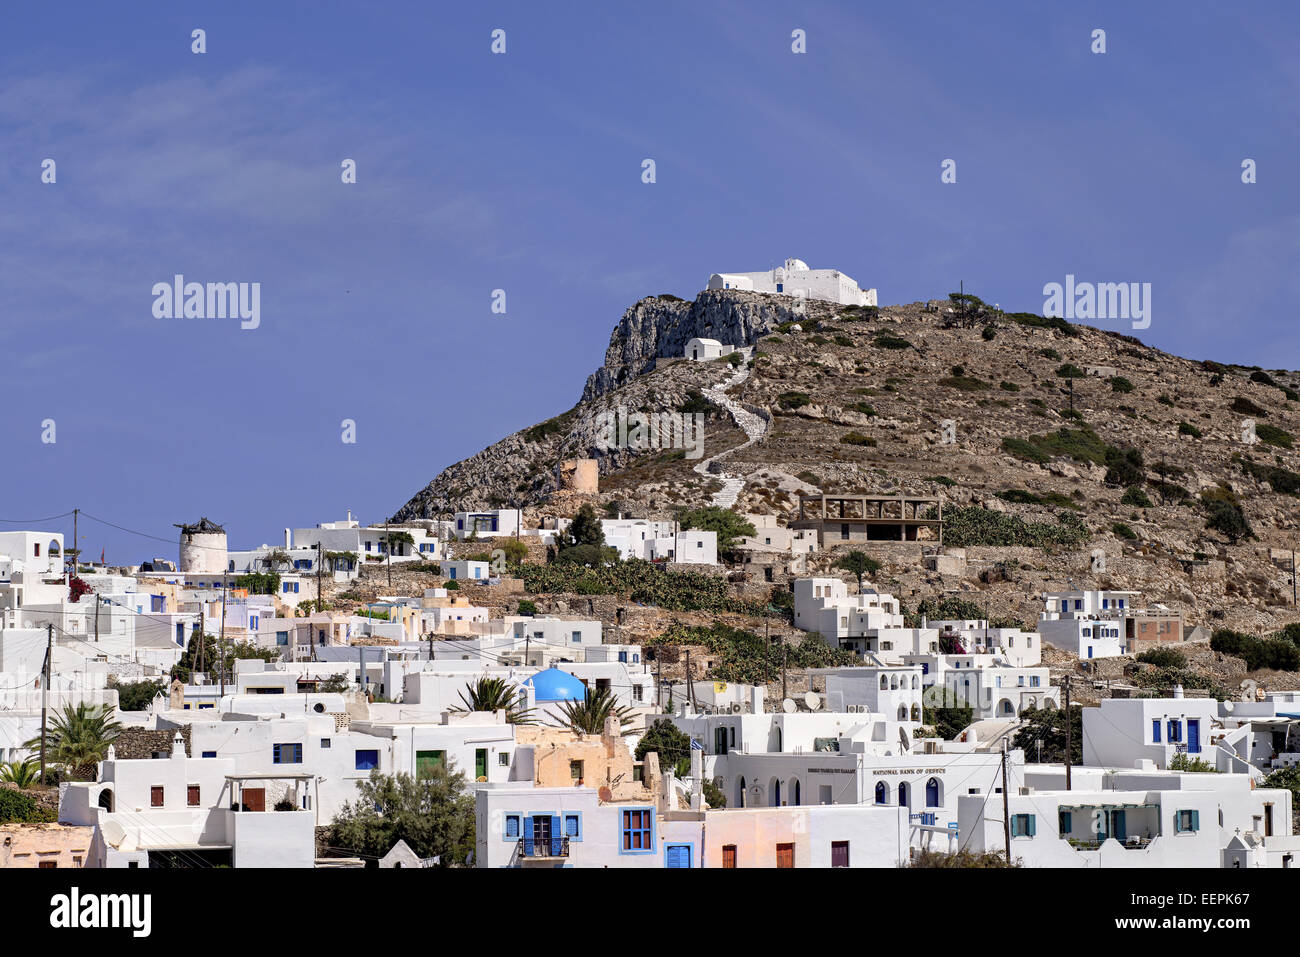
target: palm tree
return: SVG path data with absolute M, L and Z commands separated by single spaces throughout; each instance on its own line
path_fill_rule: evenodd
M 65 706 L 62 713 L 52 716 L 47 732 L 46 749 L 47 763 L 61 764 L 68 768 L 74 777 L 92 779 L 98 762 L 105 759 L 108 749 L 123 730 L 123 726 L 111 717 L 114 710 L 110 705 L 91 706 L 84 703 L 75 706 Z M 24 747 L 29 750 L 39 750 L 42 739 L 38 736 L 25 743 Z
M 11 762 L 0 766 L 0 781 L 15 784 L 19 789 L 29 788 L 36 784 L 39 778 L 39 763 L 35 760 L 30 758 L 22 762 Z
M 533 709 L 520 707 L 518 693 L 507 684 L 503 679 L 494 677 L 484 677 L 467 687 L 469 694 L 468 700 L 462 691 L 459 696 L 464 706 L 453 707 L 451 711 L 462 712 L 487 712 L 499 710 L 505 710 L 507 722 L 513 724 L 534 724 L 535 720 L 532 715 Z
M 617 706 L 612 692 L 607 688 L 601 688 L 594 692 L 588 687 L 583 701 L 569 701 L 561 703 L 561 726 L 578 733 L 596 735 L 603 734 L 607 718 L 614 717 L 618 719 L 621 733 L 628 733 L 627 728 L 631 721 L 631 708 L 624 706 Z

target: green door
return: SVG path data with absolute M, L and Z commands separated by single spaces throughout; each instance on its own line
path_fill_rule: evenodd
M 416 758 L 416 765 L 417 777 L 422 777 L 432 772 L 433 767 L 445 766 L 445 751 L 437 750 L 427 750 L 425 751 L 417 751 Z
M 487 757 L 488 753 L 487 749 L 476 749 L 475 766 L 475 778 L 485 778 L 487 774 Z

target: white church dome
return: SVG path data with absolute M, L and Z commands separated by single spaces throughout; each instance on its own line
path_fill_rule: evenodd
M 809 271 L 809 267 L 804 261 L 794 258 L 786 259 L 784 266 L 789 271 Z

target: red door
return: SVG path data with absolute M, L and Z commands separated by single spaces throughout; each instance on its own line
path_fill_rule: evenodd
M 242 800 L 244 810 L 251 811 L 265 811 L 265 788 L 244 788 L 242 792 Z
M 722 867 L 725 869 L 736 869 L 736 845 L 725 845 L 722 850 Z
M 832 842 L 831 867 L 849 867 L 849 843 L 845 841 Z
M 776 845 L 777 859 L 777 868 L 794 868 L 794 843 L 781 843 Z

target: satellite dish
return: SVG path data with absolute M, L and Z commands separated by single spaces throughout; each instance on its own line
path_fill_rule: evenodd
M 126 833 L 122 826 L 117 821 L 109 820 L 102 825 L 102 832 L 105 839 L 110 845 L 116 848 L 126 839 Z
M 794 714 L 797 710 L 797 704 L 793 699 L 787 698 L 783 700 L 782 709 L 786 714 Z
M 1225 711 L 1231 712 L 1234 706 L 1233 702 L 1229 700 L 1225 700 L 1222 704 Z
M 608 803 L 612 800 L 612 790 L 607 786 L 601 786 L 598 790 L 598 797 L 600 801 Z
M 818 695 L 811 691 L 805 693 L 804 698 L 804 702 L 810 711 L 816 711 L 820 706 L 820 699 Z

